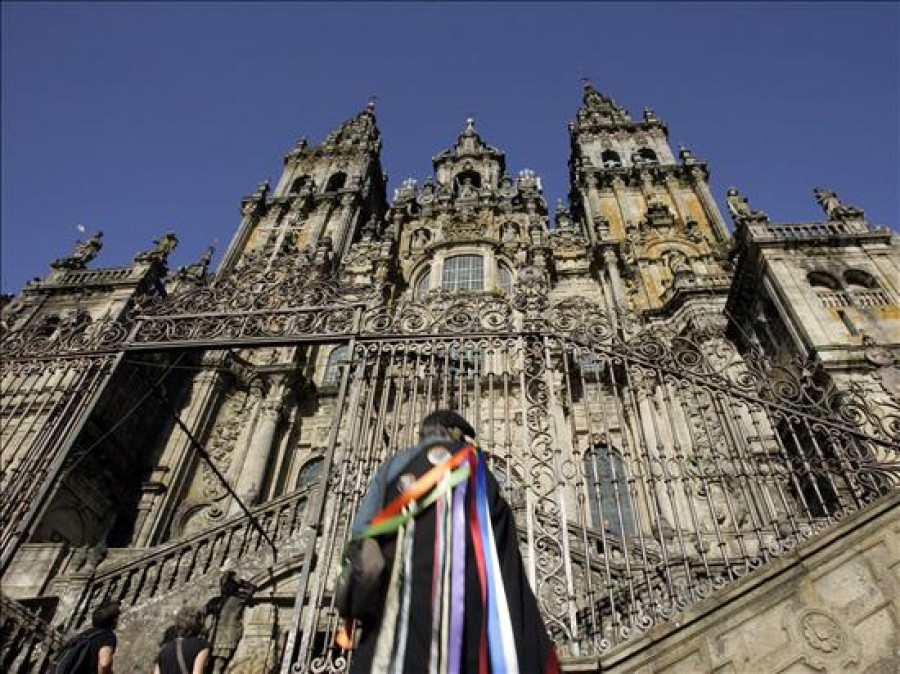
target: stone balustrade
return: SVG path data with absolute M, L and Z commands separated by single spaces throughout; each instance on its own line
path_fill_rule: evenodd
M 10 672 L 46 671 L 52 656 L 63 643 L 63 636 L 54 628 L 20 603 L 0 594 L 0 670 Z
M 98 571 L 85 586 L 75 624 L 82 625 L 95 607 L 104 601 L 119 600 L 124 608 L 135 606 L 157 596 L 177 589 L 197 578 L 221 568 L 226 560 L 236 561 L 241 558 L 269 548 L 269 544 L 257 528 L 252 525 L 246 516 L 239 516 L 199 534 L 152 548 L 137 558 L 128 559 Z M 302 528 L 309 486 L 251 510 L 268 537 L 276 544 L 293 536 Z
M 91 270 L 56 270 L 45 280 L 40 283 L 44 287 L 83 286 L 91 286 L 138 282 L 144 275 L 146 270 L 132 267 L 122 267 Z

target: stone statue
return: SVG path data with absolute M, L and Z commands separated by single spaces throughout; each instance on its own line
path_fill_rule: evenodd
M 71 254 L 53 261 L 50 266 L 55 269 L 84 269 L 87 263 L 95 258 L 102 246 L 103 231 L 98 231 L 95 235 L 85 241 L 78 240 Z
M 209 267 L 215 248 L 211 245 L 202 256 L 195 262 L 189 265 L 180 267 L 175 274 L 176 279 L 189 282 L 201 283 L 207 279 Z
M 517 226 L 513 223 L 507 223 L 503 226 L 501 238 L 505 242 L 512 242 L 518 240 L 519 231 Z
M 370 242 L 376 238 L 378 229 L 376 221 L 374 217 L 371 217 L 368 221 L 362 228 L 360 237 L 362 242 Z
M 850 217 L 863 217 L 863 211 L 856 207 L 843 204 L 839 199 L 835 192 L 827 188 L 821 187 L 816 187 L 814 192 L 817 203 L 822 207 L 828 220 L 837 220 Z
M 747 198 L 742 195 L 737 189 L 732 187 L 727 192 L 727 201 L 728 209 L 735 223 L 738 224 L 741 222 L 752 220 L 765 220 L 769 218 L 765 212 L 750 208 Z
M 692 152 L 687 146 L 682 145 L 679 149 L 679 156 L 682 161 L 684 165 L 692 165 L 698 163 Z
M 136 262 L 157 262 L 165 264 L 171 251 L 177 246 L 179 241 L 176 235 L 172 232 L 168 232 L 161 237 L 154 240 L 155 248 L 138 253 L 133 260 Z
M 234 653 L 237 648 L 243 634 L 243 614 L 246 606 L 256 587 L 251 583 L 238 577 L 233 569 L 224 572 L 220 580 L 220 594 L 208 601 L 205 608 L 207 632 L 211 648 L 212 674 L 223 674 Z
M 565 207 L 561 199 L 558 198 L 555 213 L 557 229 L 566 230 L 572 228 L 572 220 L 568 211 Z
M 421 248 L 427 246 L 430 240 L 430 234 L 428 230 L 424 228 L 417 228 L 413 234 L 412 244 L 414 248 Z
M 330 264 L 332 257 L 333 245 L 333 241 L 331 236 L 327 234 L 322 236 L 316 245 L 313 255 L 313 262 L 319 266 L 326 267 Z
M 463 184 L 460 189 L 460 198 L 472 198 L 476 196 L 475 188 L 470 177 L 466 177 Z

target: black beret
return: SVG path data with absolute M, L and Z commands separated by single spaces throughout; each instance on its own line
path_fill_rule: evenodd
M 439 425 L 447 429 L 454 428 L 458 428 L 465 436 L 473 438 L 477 435 L 474 429 L 461 415 L 451 410 L 438 410 L 426 416 L 422 421 L 422 426 Z

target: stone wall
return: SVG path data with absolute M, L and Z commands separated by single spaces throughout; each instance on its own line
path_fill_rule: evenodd
M 900 672 L 900 493 L 895 493 L 857 514 L 691 608 L 670 624 L 660 625 L 638 639 L 613 650 L 601 659 L 602 672 L 681 674 L 703 672 L 722 674 L 756 673 L 797 674 L 809 672 L 885 674 Z M 573 665 L 573 671 L 589 671 L 594 664 Z

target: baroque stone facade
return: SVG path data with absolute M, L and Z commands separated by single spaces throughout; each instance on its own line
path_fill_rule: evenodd
M 332 645 L 338 619 L 332 607 L 333 584 L 350 519 L 375 467 L 389 454 L 414 442 L 421 417 L 438 406 L 457 408 L 473 422 L 516 515 L 525 566 L 566 668 L 576 672 L 605 667 L 623 671 L 842 671 L 895 665 L 900 610 L 895 547 L 837 564 L 861 522 L 873 541 L 895 524 L 900 440 L 900 246 L 896 237 L 825 187 L 814 190 L 824 218 L 814 223 L 776 223 L 733 188 L 725 197 L 733 235 L 708 187 L 708 166 L 687 148 L 671 151 L 666 124 L 647 108 L 640 120 L 589 84 L 570 127 L 569 201 L 547 209 L 539 176 L 529 169 L 509 170 L 504 153 L 484 142 L 470 118 L 452 146 L 434 157 L 428 178 L 404 181 L 389 200 L 372 104 L 316 144 L 301 139 L 288 153 L 277 185 L 262 184 L 241 203 L 241 222 L 215 273 L 209 249 L 191 266 L 167 269 L 178 236 L 167 232 L 125 268 L 88 268 L 102 247 L 102 232 L 79 244 L 3 307 L 3 663 L 21 671 L 40 671 L 63 633 L 83 626 L 93 607 L 108 597 L 124 603 L 117 662 L 124 671 L 150 671 L 158 641 L 177 609 L 189 603 L 206 612 L 215 672 L 344 671 L 349 656 Z M 809 567 L 805 603 L 786 595 L 783 570 L 801 558 Z M 763 662 L 757 642 L 727 626 L 753 623 L 784 647 Z M 858 627 L 865 622 L 884 637 L 871 653 Z M 688 636 L 707 647 L 671 650 Z M 776 588 L 790 608 L 773 608 Z M 870 581 L 848 579 L 857 565 Z

